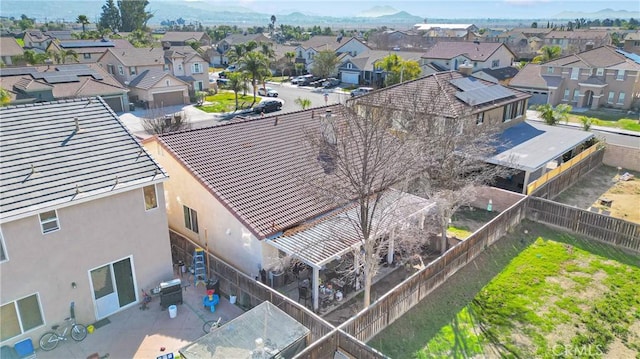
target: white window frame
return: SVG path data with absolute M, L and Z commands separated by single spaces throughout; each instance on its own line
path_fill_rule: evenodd
M 151 211 L 157 209 L 159 205 L 158 200 L 157 189 L 156 184 L 151 184 L 153 185 L 144 186 L 142 189 L 143 198 L 145 209 L 145 211 Z M 149 203 L 147 203 L 147 198 L 145 190 L 148 188 L 153 188 L 153 194 L 155 198 L 155 206 L 151 207 Z
M 42 303 L 40 297 L 39 292 L 35 292 L 14 300 L 1 304 L 0 307 L 4 307 L 6 305 L 13 303 L 17 316 L 18 323 L 20 328 L 20 333 L 15 336 L 9 338 L 5 338 L 5 341 L 25 334 L 38 329 L 44 326 L 45 324 L 44 312 L 42 308 Z M 20 309 L 17 303 L 19 301 L 29 297 L 34 296 L 35 294 L 40 314 L 41 324 L 27 330 L 24 329 L 22 321 L 22 317 L 20 311 Z
M 609 91 L 607 103 L 612 104 L 614 103 L 615 93 L 614 91 Z
M 351 63 L 347 63 L 346 65 L 346 69 L 352 69 L 352 67 L 353 67 Z
M 169 71 L 169 64 L 165 64 L 167 63 L 163 64 L 163 71 Z
M 193 209 L 185 205 L 183 205 L 183 215 L 185 222 L 185 227 L 195 233 L 199 233 L 199 226 L 197 213 L 198 212 Z M 184 213 L 188 211 L 189 213 L 189 222 L 187 223 L 186 213 Z M 195 218 L 195 225 L 193 219 L 193 218 Z M 195 217 L 194 215 L 195 212 Z
M 40 224 L 41 230 L 43 235 L 58 231 L 61 228 L 58 214 L 56 209 L 52 209 L 54 210 L 46 211 L 38 213 L 38 217 Z M 42 216 L 42 214 L 47 213 L 49 212 L 54 212 L 55 214 L 55 218 L 51 219 L 47 219 L 46 221 L 43 221 Z M 57 223 L 56 224 L 56 228 L 48 230 L 45 230 L 44 225 L 47 224 L 54 222 Z
M 573 92 L 573 101 L 578 101 L 579 95 L 580 95 L 580 91 L 579 89 L 575 89 Z
M 604 74 L 604 68 L 597 68 L 596 72 L 596 76 L 603 76 Z
M 132 66 L 133 67 L 129 67 L 129 71 L 131 76 L 133 76 L 137 74 L 136 69 L 136 67 Z
M 625 70 L 624 69 L 620 69 L 617 71 L 616 80 L 620 81 L 624 81 L 625 74 Z
M 202 65 L 201 67 L 200 63 L 193 63 L 192 66 L 192 73 L 197 74 L 202 73 Z
M 503 112 L 503 121 L 501 122 L 505 123 L 508 122 L 512 120 L 511 114 L 512 112 L 513 105 L 514 104 L 510 103 L 503 107 L 504 114 Z
M 552 66 L 548 66 L 547 69 L 547 73 L 549 74 L 553 74 L 554 72 L 554 68 Z
M 84 59 L 91 59 L 91 53 L 84 53 L 83 56 Z
M 496 60 L 492 60 L 492 66 L 490 67 L 495 68 L 500 66 L 500 60 L 498 59 Z
M 181 71 L 183 70 L 182 64 L 178 64 L 178 70 Z
M 3 235 L 2 233 L 2 229 L 0 227 L 0 253 L 2 254 L 0 257 L 0 263 L 6 262 L 9 261 L 9 258 Z M 4 256 L 4 259 L 1 257 Z
M 580 68 L 578 67 L 572 67 L 571 70 L 570 79 L 573 80 L 578 80 L 579 78 Z
M 565 101 L 569 101 L 570 90 L 569 89 L 565 89 L 564 91 L 563 100 Z
M 476 125 L 482 125 L 484 122 L 484 112 L 480 112 L 482 113 L 478 113 L 476 119 Z
M 620 91 L 618 95 L 618 100 L 617 104 L 619 105 L 623 105 L 626 96 L 625 92 Z
M 118 72 L 120 75 L 124 75 L 124 71 L 123 66 L 119 65 L 118 66 Z

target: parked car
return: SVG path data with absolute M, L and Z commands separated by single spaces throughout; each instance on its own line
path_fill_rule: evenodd
M 237 66 L 235 65 L 229 65 L 226 69 L 227 72 L 235 72 L 237 70 Z
M 305 75 L 308 77 L 306 77 L 301 81 L 298 82 L 298 86 L 311 86 L 311 82 L 312 83 L 320 79 L 319 77 L 311 75 Z
M 263 113 L 273 112 L 276 111 L 281 110 L 282 106 L 282 102 L 275 100 L 267 100 L 269 101 L 264 101 L 260 103 L 254 107 L 254 113 L 258 114 Z
M 323 85 L 323 83 L 327 80 L 325 79 L 317 79 L 319 80 L 312 81 L 309 85 L 316 88 L 324 86 Z
M 279 95 L 277 91 L 270 87 L 262 88 L 261 86 L 258 90 L 258 95 L 262 96 L 273 97 L 278 97 L 278 95 Z
M 351 97 L 353 97 L 367 94 L 374 90 L 373 88 L 369 87 L 359 87 L 351 92 Z
M 228 85 L 228 84 L 230 80 L 225 78 L 220 78 L 216 80 L 218 86 L 224 86 Z
M 323 83 L 323 87 L 326 88 L 332 88 L 338 86 L 341 82 L 339 79 L 335 78 L 329 78 L 324 81 Z
M 291 80 L 291 83 L 294 84 L 298 84 L 298 85 L 302 82 L 306 81 L 306 80 L 311 78 L 314 76 L 310 74 L 308 75 L 299 76 Z
M 227 73 L 225 71 L 221 71 L 220 73 L 219 71 L 218 77 L 221 78 L 225 78 L 227 77 Z

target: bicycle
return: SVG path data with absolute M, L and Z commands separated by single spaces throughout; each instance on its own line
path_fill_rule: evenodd
M 60 325 L 51 326 L 52 330 L 43 334 L 39 340 L 40 348 L 45 351 L 49 351 L 55 349 L 60 341 L 64 341 L 68 340 L 68 334 L 70 333 L 73 340 L 78 342 L 84 340 L 87 335 L 87 330 L 86 326 L 76 323 L 74 311 L 74 302 L 71 303 L 70 312 L 71 316 L 65 319 L 66 324 L 62 333 L 60 330 Z
M 208 334 L 209 333 L 213 331 L 214 329 L 219 328 L 222 324 L 222 317 L 219 317 L 218 320 L 211 320 L 204 323 L 203 327 L 203 331 Z

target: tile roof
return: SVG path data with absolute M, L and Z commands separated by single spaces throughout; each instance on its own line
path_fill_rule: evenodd
M 225 42 L 232 46 L 234 45 L 248 43 L 246 42 L 252 41 L 261 42 L 259 41 L 266 42 L 273 42 L 267 37 L 260 33 L 261 34 L 231 34 L 224 38 L 218 43 Z
M 334 51 L 345 43 L 351 39 L 349 38 L 343 38 L 341 42 L 338 42 L 336 36 L 322 36 L 313 36 L 308 40 L 301 43 L 300 46 L 305 49 L 310 49 L 312 48 L 317 51 L 330 50 Z
M 501 47 L 506 45 L 498 42 L 494 43 L 482 42 L 478 43 L 470 42 L 449 42 L 439 41 L 425 53 L 422 57 L 428 59 L 432 58 L 443 59 L 451 59 L 457 56 L 463 55 L 474 61 L 485 61 Z
M 586 40 L 596 40 L 604 38 L 609 35 L 607 31 L 591 30 L 560 31 L 555 30 L 548 33 L 543 37 L 546 39 L 563 39 Z
M 0 109 L 0 135 L 2 139 L 2 155 L 0 159 L 0 197 L 2 201 L 0 208 L 0 219 L 4 221 L 27 216 L 49 208 L 63 206 L 112 194 L 119 191 L 137 188 L 166 178 L 166 174 L 125 127 L 104 101 L 98 98 L 80 99 L 4 107 Z M 78 132 L 74 118 L 77 118 Z
M 367 50 L 360 53 L 356 56 L 349 60 L 360 70 L 369 71 L 373 71 L 375 63 L 392 54 L 396 54 L 404 60 L 409 60 L 420 61 L 422 53 L 420 52 L 400 51 L 378 50 Z
M 349 100 L 371 105 L 382 102 L 387 103 L 386 98 L 393 98 L 393 103 L 400 109 L 413 107 L 417 103 L 423 105 L 429 104 L 428 111 L 434 114 L 449 117 L 458 117 L 469 112 L 473 113 L 485 111 L 510 103 L 529 98 L 529 94 L 522 91 L 498 85 L 489 81 L 466 76 L 456 71 L 449 71 L 431 74 L 418 79 L 408 81 L 369 93 Z M 476 86 L 483 87 L 500 86 L 502 91 L 512 92 L 512 96 L 473 106 L 468 105 L 456 97 L 460 93 L 466 93 L 460 88 L 453 84 L 463 78 L 469 78 Z
M 634 31 L 636 32 L 629 33 L 625 35 L 624 40 L 625 41 L 636 41 L 640 40 L 640 31 Z
M 547 82 L 541 75 L 541 65 L 537 64 L 532 64 L 530 63 L 520 70 L 511 80 L 509 84 L 514 87 L 528 88 L 547 89 L 548 87 Z
M 478 70 L 487 74 L 500 81 L 506 80 L 514 77 L 518 73 L 518 69 L 514 67 L 510 66 L 506 66 L 506 67 L 490 69 L 486 68 Z
M 24 52 L 23 48 L 18 44 L 15 38 L 11 37 L 0 37 L 0 56 L 15 56 L 22 55 Z
M 152 87 L 160 81 L 165 77 L 175 77 L 170 74 L 159 69 L 154 69 L 152 70 L 146 70 L 141 73 L 137 76 L 129 83 L 129 87 L 133 87 L 143 89 L 148 89 Z
M 139 66 L 162 65 L 165 63 L 164 56 L 164 50 L 161 48 L 141 48 L 119 49 L 108 49 L 107 51 L 112 53 L 124 66 Z
M 324 108 L 320 108 L 241 121 L 236 121 L 222 125 L 161 135 L 157 137 L 158 141 L 233 214 L 258 238 L 265 238 L 308 220 L 335 207 L 309 196 L 301 179 L 304 174 L 311 176 L 325 176 L 322 167 L 309 159 L 308 147 L 303 145 L 305 136 L 311 133 L 320 131 L 320 118 L 328 108 L 336 120 L 341 119 L 342 105 L 334 105 Z
M 640 70 L 640 64 L 639 64 L 620 53 L 613 47 L 609 46 L 601 46 L 590 50 L 584 51 L 577 54 L 573 54 L 548 61 L 543 65 L 550 66 L 577 66 L 591 68 L 611 68 L 623 64 L 625 64 L 634 68 Z
M 199 41 L 206 34 L 203 32 L 175 32 L 167 31 L 162 38 L 161 41 L 177 42 L 182 41 L 187 41 L 193 39 Z

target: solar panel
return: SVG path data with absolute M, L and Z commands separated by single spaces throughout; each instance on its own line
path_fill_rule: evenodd
M 83 76 L 91 76 L 97 80 L 102 80 L 103 76 L 95 70 L 87 65 L 79 64 L 74 64 L 72 65 L 58 66 L 56 69 L 57 73 L 59 74 L 63 73 L 68 75 Z
M 462 91 L 468 91 L 479 88 L 486 87 L 487 87 L 485 84 L 475 78 L 465 77 L 461 78 L 450 80 L 450 83 L 455 86 Z
M 32 74 L 36 72 L 37 72 L 37 70 L 33 68 L 21 67 L 19 68 L 2 68 L 0 71 L 0 76 L 12 76 L 23 75 Z
M 72 74 L 47 73 L 45 73 L 43 78 L 47 82 L 51 84 L 58 83 L 78 82 L 80 81 L 78 77 L 76 75 Z
M 477 88 L 469 91 L 459 92 L 456 93 L 456 97 L 471 106 L 484 104 L 490 102 L 502 99 L 513 96 L 515 96 L 515 94 L 506 88 L 500 85 L 494 85 L 492 86 L 488 86 L 481 88 Z

